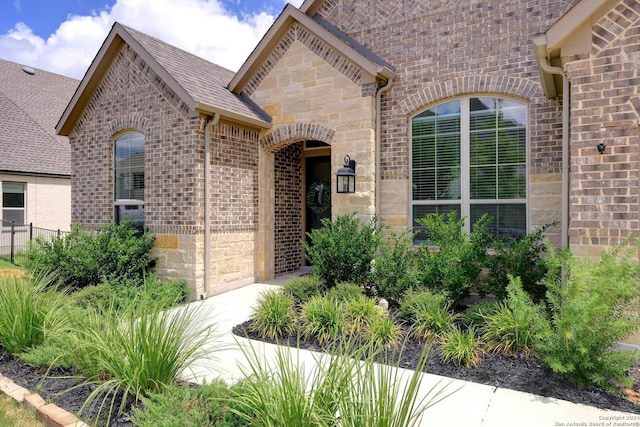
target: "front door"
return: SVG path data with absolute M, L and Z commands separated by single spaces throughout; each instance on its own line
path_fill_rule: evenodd
M 306 185 L 304 197 L 305 203 L 305 213 L 306 221 L 305 232 L 309 232 L 314 229 L 321 227 L 321 220 L 324 218 L 331 218 L 331 169 L 330 156 L 325 155 L 321 156 L 306 157 L 305 166 L 305 185 Z

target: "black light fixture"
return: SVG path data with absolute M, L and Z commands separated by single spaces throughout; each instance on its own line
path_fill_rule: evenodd
M 338 170 L 337 175 L 337 193 L 355 193 L 355 180 L 356 176 L 355 172 L 356 164 L 355 160 L 351 160 L 350 156 L 346 155 L 344 158 L 344 163 L 343 167 Z
M 597 149 L 599 154 L 603 154 L 605 153 L 606 145 L 605 143 L 600 143 L 597 145 Z

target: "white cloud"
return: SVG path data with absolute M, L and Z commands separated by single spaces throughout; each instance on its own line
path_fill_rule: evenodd
M 238 17 L 223 7 L 219 0 L 156 0 L 152 2 L 145 0 L 117 0 L 113 7 L 87 16 L 70 16 L 46 40 L 36 34 L 24 23 L 17 23 L 13 29 L 6 34 L 0 34 L 0 51 L 5 59 L 77 78 L 81 78 L 92 61 L 114 22 L 122 23 L 233 70 L 238 69 L 276 18 L 270 13 L 258 11 Z M 299 6 L 304 0 L 292 0 L 292 4 Z

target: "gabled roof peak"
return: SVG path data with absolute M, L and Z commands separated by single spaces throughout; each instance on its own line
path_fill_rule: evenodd
M 100 83 L 103 75 L 121 48 L 125 44 L 135 51 L 149 66 L 190 109 L 194 114 L 200 111 L 207 113 L 218 113 L 230 120 L 246 123 L 256 127 L 270 128 L 270 117 L 254 105 L 249 105 L 226 88 L 228 82 L 233 78 L 234 72 L 137 30 L 116 22 L 106 38 L 82 80 L 78 89 L 61 118 L 56 128 L 59 134 L 66 135 L 70 133 L 94 91 Z

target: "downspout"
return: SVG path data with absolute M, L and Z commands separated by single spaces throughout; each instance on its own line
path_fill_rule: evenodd
M 390 89 L 393 82 L 393 78 L 389 78 L 384 86 L 379 88 L 376 94 L 376 132 L 375 137 L 376 139 L 375 144 L 376 156 L 375 179 L 375 215 L 379 217 L 380 215 L 380 201 L 381 167 L 381 97 L 383 93 Z
M 561 75 L 563 80 L 563 105 L 562 120 L 563 124 L 562 141 L 562 231 L 562 247 L 567 249 L 568 245 L 569 209 L 569 145 L 570 95 L 569 80 L 562 67 L 552 66 L 549 63 L 547 58 L 540 58 L 539 64 L 542 70 L 550 74 Z
M 220 117 L 220 113 L 214 113 L 213 118 L 207 121 L 205 125 L 204 146 L 205 155 L 204 162 L 204 225 L 204 281 L 203 294 L 199 296 L 201 300 L 208 297 L 210 286 L 211 244 L 211 190 L 211 130 L 218 122 Z

